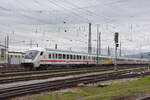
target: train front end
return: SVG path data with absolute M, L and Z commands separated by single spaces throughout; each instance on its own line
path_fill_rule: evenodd
M 24 58 L 25 59 L 23 59 L 21 64 L 25 67 L 28 68 L 26 67 L 30 68 L 39 67 L 40 66 L 39 57 L 38 58 L 40 51 L 38 50 L 30 50 L 26 52 Z

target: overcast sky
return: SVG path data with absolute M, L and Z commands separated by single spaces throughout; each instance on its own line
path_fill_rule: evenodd
M 83 48 L 85 49 L 87 46 L 88 23 L 91 22 L 92 24 L 92 33 L 93 47 L 96 46 L 95 39 L 96 41 L 96 24 L 99 24 L 99 29 L 102 33 L 102 46 L 105 50 L 109 45 L 113 49 L 113 32 L 120 32 L 120 39 L 122 42 L 122 46 L 124 50 L 130 50 L 134 52 L 135 50 L 139 52 L 142 51 L 149 51 L 150 49 L 150 7 L 150 0 L 0 0 L 0 33 L 1 37 L 0 38 L 2 41 L 6 35 L 10 35 L 11 43 L 9 43 L 13 46 L 22 46 L 24 43 L 15 45 L 13 43 L 21 40 L 29 41 L 33 40 L 45 47 L 54 47 L 54 44 L 58 43 L 62 48 L 70 48 L 70 47 L 78 49 Z M 67 32 L 63 31 L 67 30 Z M 25 43 L 28 44 L 30 43 Z

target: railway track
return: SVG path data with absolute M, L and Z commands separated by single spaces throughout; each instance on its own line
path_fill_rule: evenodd
M 0 69 L 0 73 L 10 73 L 23 72 L 38 71 L 35 69 L 31 69 L 33 70 L 26 68 L 25 68 L 20 65 L 15 65 L 17 66 L 13 65 L 8 65 L 10 66 L 1 67 Z M 69 66 L 71 67 L 65 66 L 50 66 L 52 67 L 48 67 L 47 69 L 37 69 L 40 70 L 52 70 L 56 69 L 54 70 L 67 69 L 80 68 L 85 68 L 85 66 L 81 66 L 75 67 L 76 66 L 73 67 Z M 93 66 L 95 67 L 99 67 L 103 68 L 112 67 L 110 66 Z M 86 68 L 90 68 L 92 66 L 86 66 Z
M 150 100 L 150 96 L 148 96 L 144 97 L 136 100 Z
M 15 76 L 29 75 L 33 74 L 31 75 L 36 74 L 38 74 L 51 73 L 65 71 L 73 71 L 82 70 L 86 70 L 101 69 L 103 70 L 108 69 L 112 69 L 115 67 L 111 66 L 104 66 L 100 67 L 88 67 L 84 68 L 86 67 L 82 68 L 78 67 L 80 68 L 75 67 L 63 68 L 58 67 L 60 68 L 51 68 L 47 70 L 41 70 L 37 71 L 39 70 L 29 71 L 14 72 L 8 72 L 2 73 L 4 72 L 0 73 L 0 77 L 7 77 L 12 76 L 10 77 Z M 144 66 L 133 66 L 135 67 L 131 66 L 120 66 L 122 67 L 118 67 L 118 69 L 122 69 L 131 67 L 132 68 L 137 68 L 142 67 Z M 1 72 L 1 68 L 0 70 Z
M 91 67 L 93 68 L 89 67 L 91 68 L 66 68 L 56 69 L 52 68 L 54 69 L 45 70 L 37 71 L 39 70 L 35 71 L 29 71 L 25 72 L 27 71 L 23 72 L 17 72 L 13 73 L 15 72 L 11 73 L 2 73 L 1 72 L 0 77 L 7 77 L 12 76 L 10 77 L 14 76 L 18 76 L 29 75 L 40 74 L 51 73 L 62 72 L 67 71 L 65 72 L 70 71 L 75 71 L 84 70 L 88 70 L 101 69 L 102 70 L 113 69 L 113 67 L 104 68 L 102 67 Z
M 41 79 L 46 79 L 55 77 L 59 77 L 71 75 L 76 75 L 89 73 L 100 72 L 104 72 L 111 71 L 114 69 L 112 68 L 103 69 L 99 68 L 87 68 L 89 69 L 85 68 L 80 69 L 82 68 L 78 69 L 71 69 L 67 70 L 69 69 L 65 70 L 67 69 L 61 70 L 50 70 L 46 71 L 34 72 L 20 73 L 12 74 L 12 73 L 4 75 L 6 74 L 4 74 L 0 75 L 0 78 L 6 78 L 4 79 L 0 79 L 0 84 L 15 82 L 24 81 L 34 80 Z M 125 67 L 121 67 L 123 68 L 119 68 L 123 70 L 124 69 L 129 69 Z M 21 76 L 22 75 L 24 76 Z
M 33 70 L 23 68 L 22 66 L 12 66 L 8 67 L 4 67 L 0 68 L 0 73 L 7 73 L 5 74 L 10 73 L 15 73 L 19 72 L 17 73 L 30 72 L 43 70 L 44 72 L 44 70 L 44 69 L 38 69 L 40 70 L 32 69 Z M 51 67 L 53 66 L 50 67 L 46 69 L 45 70 L 61 70 L 67 69 L 70 70 L 68 69 L 73 69 L 86 68 L 84 67 L 82 66 L 83 67 L 79 66 L 81 67 L 71 67 L 63 66 L 65 67 L 60 67 L 56 66 L 58 67 Z M 94 68 L 100 68 L 98 67 L 105 68 L 110 67 L 112 66 L 100 66 L 96 67 L 98 66 L 94 66 Z M 88 66 L 87 66 L 85 67 L 87 68 L 92 68 Z
M 0 79 L 0 84 L 9 83 L 13 82 L 26 81 L 33 80 L 42 79 L 46 79 L 56 77 L 62 77 L 70 75 L 74 75 L 83 74 L 89 73 L 100 72 L 112 70 L 113 69 L 104 69 L 100 70 L 96 69 L 98 70 L 92 70 L 82 71 L 84 70 L 78 71 L 71 71 L 67 72 L 63 71 L 59 71 L 58 73 L 52 73 L 44 75 L 40 75 L 34 76 L 33 75 L 25 77 L 14 78 L 6 79 Z
M 19 72 L 17 73 L 21 72 L 19 73 L 26 72 L 38 71 L 34 69 L 32 70 L 26 69 L 23 67 L 19 65 L 8 65 L 10 66 L 1 67 L 0 69 L 0 73 L 5 73 L 3 74 L 7 73 L 5 74 L 10 73 L 14 73 Z M 104 68 L 108 68 L 109 67 L 110 68 L 114 66 L 112 65 L 102 65 L 104 66 L 100 65 L 95 66 L 97 65 L 92 66 L 94 67 L 88 66 L 82 66 L 78 67 L 80 66 L 69 67 L 65 66 L 64 67 L 60 66 L 62 67 L 57 66 L 56 68 L 56 66 L 52 66 L 45 70 L 58 70 L 69 69 L 67 70 L 72 69 L 85 68 L 85 67 L 88 68 L 101 68 L 99 67 Z M 124 67 L 131 66 L 131 67 L 134 66 L 149 66 L 147 65 L 120 65 Z
M 66 79 L 63 79 L 51 81 L 44 82 L 33 84 L 19 86 L 8 88 L 6 88 L 0 89 L 0 99 L 2 99 L 2 100 L 10 98 L 16 96 L 24 94 L 34 93 L 35 92 L 39 92 L 47 90 L 52 90 L 50 91 L 62 89 L 64 88 L 75 87 L 80 83 L 88 84 L 90 83 L 94 83 L 102 81 L 118 79 L 127 78 L 138 77 L 142 75 L 135 73 L 131 73 L 133 74 L 129 73 L 133 70 L 124 70 L 126 71 L 121 71 L 109 73 L 102 74 L 92 75 L 77 77 L 70 78 Z M 146 72 L 148 73 L 145 73 L 145 75 L 150 75 L 150 72 Z
M 147 98 L 140 99 L 143 100 L 150 100 L 150 97 L 145 97 Z

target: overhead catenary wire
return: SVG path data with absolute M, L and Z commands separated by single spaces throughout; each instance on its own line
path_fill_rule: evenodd
M 49 2 L 50 3 L 55 5 L 56 6 L 68 11 L 75 15 L 77 17 L 81 16 L 80 17 L 80 18 L 86 20 L 84 21 L 89 21 L 89 19 L 88 18 L 83 16 L 79 14 L 75 11 L 73 11 L 69 9 L 61 4 L 61 5 L 55 2 L 52 1 L 54 0 L 48 0 Z
M 47 0 L 50 1 L 51 5 L 50 6 L 49 5 L 50 9 L 54 9 L 55 11 L 55 7 L 64 8 L 63 9 L 68 11 L 72 13 L 74 15 L 79 18 L 79 15 L 81 19 L 90 22 L 88 21 L 93 19 L 89 19 L 89 15 L 93 15 L 92 16 L 94 15 L 98 17 L 99 17 L 97 14 L 91 11 L 87 10 L 83 8 L 80 8 L 80 10 L 76 9 L 80 7 L 78 7 L 78 6 L 69 2 L 66 2 L 71 5 L 69 6 L 71 9 L 71 10 L 66 7 L 62 1 L 61 5 L 60 3 L 56 3 L 59 1 L 53 1 Z M 31 19 L 37 20 L 41 22 L 45 21 L 43 20 L 41 20 L 41 19 L 37 17 L 32 15 L 32 13 L 30 15 L 30 11 L 32 12 L 32 10 L 26 6 L 20 1 L 17 0 L 18 3 L 22 5 L 20 6 L 24 8 L 19 10 L 19 9 L 12 10 L 14 9 L 8 9 L 6 10 L 12 11 L 16 13 L 20 13 L 22 16 L 27 17 Z M 40 6 L 40 2 L 36 0 L 33 1 L 36 2 L 32 4 L 37 8 L 37 9 L 39 9 L 38 7 L 42 7 Z M 42 12 L 45 12 L 45 10 L 43 7 L 42 9 L 40 8 L 42 10 L 40 10 L 34 11 L 38 13 Z M 67 14 L 67 16 L 71 17 L 72 15 Z M 49 13 L 52 11 L 47 10 L 46 12 L 50 12 Z M 56 6 L 54 7 L 50 7 L 53 5 L 52 4 Z M 85 15 L 84 17 L 80 14 L 84 14 Z M 106 20 L 110 20 L 109 19 L 105 17 Z M 75 9 L 73 9 L 74 7 Z M 88 13 L 88 17 L 87 15 Z
M 80 8 L 78 6 L 72 3 L 68 2 L 67 0 L 66 2 L 61 2 L 60 0 L 59 2 L 56 0 L 55 1 L 58 2 L 58 4 L 60 4 L 60 2 L 61 2 L 61 6 L 65 7 L 65 8 L 67 8 L 68 11 L 68 8 L 71 8 L 72 12 L 74 12 L 75 14 L 82 15 L 82 14 L 84 15 L 87 16 L 87 17 L 84 18 L 84 19 L 86 18 L 89 21 L 90 19 L 88 19 L 88 17 L 94 17 L 94 16 L 99 18 L 99 17 L 102 17 L 107 20 L 106 22 L 108 23 L 111 20 L 108 18 L 104 16 L 101 16 L 89 10 L 87 10 L 83 8 Z M 68 7 L 65 4 L 67 4 L 68 5 Z M 79 8 L 79 9 L 76 8 Z M 92 21 L 92 18 L 91 21 Z M 79 10 L 79 9 L 81 9 Z M 69 6 L 70 5 L 70 6 Z M 60 6 L 59 6 L 60 7 Z M 83 16 L 82 17 L 83 17 Z

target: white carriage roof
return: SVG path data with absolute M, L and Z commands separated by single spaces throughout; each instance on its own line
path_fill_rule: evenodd
M 70 51 L 63 50 L 53 49 L 45 48 L 47 52 L 48 51 L 60 52 L 67 53 L 76 53 L 80 54 L 93 55 L 97 55 L 95 54 L 89 54 L 84 52 L 80 52 Z
M 66 53 L 70 54 L 74 54 L 85 55 L 97 56 L 97 54 L 90 54 L 83 52 L 82 52 L 68 51 L 55 49 L 45 48 L 33 48 L 29 50 L 31 50 L 45 51 L 51 51 L 59 53 L 65 53 L 66 55 Z M 149 59 L 145 59 L 133 58 L 121 57 L 117 57 L 117 59 L 121 59 L 132 60 L 144 60 L 142 61 L 147 60 Z M 99 57 L 113 59 L 115 59 L 115 57 L 113 56 L 99 55 Z

